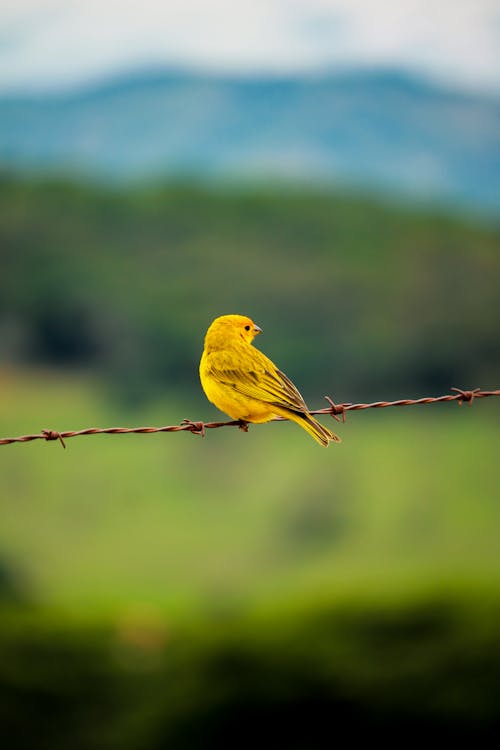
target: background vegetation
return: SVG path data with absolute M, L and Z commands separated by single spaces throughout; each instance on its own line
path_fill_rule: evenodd
M 498 381 L 500 356 L 497 332 L 498 296 L 498 229 L 469 220 L 393 207 L 367 199 L 315 193 L 224 189 L 210 191 L 192 186 L 158 187 L 123 193 L 58 182 L 17 182 L 5 175 L 1 183 L 0 256 L 1 353 L 4 361 L 84 366 L 109 375 L 114 385 L 133 385 L 148 399 L 152 383 L 198 390 L 196 366 L 206 325 L 219 313 L 237 311 L 254 316 L 266 333 L 260 344 L 314 397 L 332 389 L 343 401 L 375 394 L 381 397 L 405 390 L 449 388 L 452 383 L 491 385 Z
M 345 441 L 324 451 L 292 424 L 212 431 L 204 440 L 190 434 L 77 438 L 64 451 L 56 444 L 35 443 L 0 448 L 0 723 L 11 747 L 130 748 L 252 746 L 266 738 L 293 748 L 317 746 L 322 735 L 412 732 L 443 737 L 485 732 L 499 725 L 500 664 L 498 406 L 494 399 L 459 408 L 450 404 L 351 415 L 338 429 Z M 220 416 L 200 392 L 196 371 L 205 329 L 213 316 L 227 312 L 250 313 L 265 331 L 258 343 L 294 380 L 314 407 L 326 392 L 339 401 L 439 394 L 457 386 L 498 388 L 500 365 L 498 338 L 499 231 L 496 225 L 349 196 L 311 191 L 204 189 L 192 185 L 148 186 L 125 192 L 55 181 L 18 180 L 4 174 L 0 186 L 0 431 L 3 436 L 51 428 L 172 423 Z

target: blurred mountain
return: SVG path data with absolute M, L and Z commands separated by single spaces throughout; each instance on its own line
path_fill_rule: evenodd
M 427 82 L 394 71 L 350 72 L 330 76 L 272 79 L 205 77 L 173 72 L 152 72 L 130 75 L 75 91 L 0 97 L 0 164 L 5 168 L 44 169 L 101 178 L 125 180 L 172 177 L 191 177 L 206 179 L 273 179 L 307 183 L 330 183 L 394 192 L 412 197 L 455 202 L 493 212 L 500 202 L 500 98 L 479 96 L 440 89 Z

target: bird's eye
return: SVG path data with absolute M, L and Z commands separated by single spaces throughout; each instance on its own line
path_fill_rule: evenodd
M 249 331 L 250 329 L 250 325 L 246 325 L 245 328 L 246 331 Z

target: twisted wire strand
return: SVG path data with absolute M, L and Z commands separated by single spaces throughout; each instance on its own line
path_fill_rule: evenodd
M 14 437 L 0 438 L 0 445 L 29 442 L 34 440 L 59 441 L 65 449 L 65 439 L 79 436 L 101 434 L 148 434 L 186 431 L 203 436 L 208 429 L 234 426 L 246 431 L 249 425 L 241 420 L 211 422 L 193 421 L 186 418 L 181 424 L 157 427 L 120 427 L 98 428 L 92 427 L 79 430 L 58 431 L 50 429 L 44 429 L 39 433 Z M 336 404 L 330 397 L 325 396 L 329 406 L 325 408 L 309 411 L 314 415 L 329 415 L 338 421 L 345 421 L 347 411 L 362 410 L 372 408 L 383 408 L 397 406 L 405 406 L 457 401 L 459 405 L 467 401 L 471 406 L 474 399 L 495 396 L 500 396 L 500 390 L 483 391 L 478 388 L 471 390 L 465 390 L 458 388 L 451 388 L 456 393 L 435 397 L 425 397 L 417 399 L 402 399 L 394 401 L 380 401 L 357 404 L 349 403 Z M 279 417 L 271 421 L 288 421 Z

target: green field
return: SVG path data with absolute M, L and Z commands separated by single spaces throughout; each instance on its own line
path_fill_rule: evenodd
M 0 744 L 13 750 L 200 750 L 267 745 L 302 750 L 324 747 L 324 737 L 370 740 L 392 736 L 465 740 L 499 727 L 500 661 L 499 431 L 500 399 L 490 397 L 459 408 L 456 403 L 349 412 L 346 424 L 333 425 L 344 441 L 325 450 L 294 424 L 278 423 L 208 431 L 205 438 L 187 433 L 68 438 L 66 451 L 57 441 L 0 446 Z M 499 227 L 476 220 L 331 193 L 170 185 L 138 187 L 128 192 L 51 180 L 20 180 L 0 175 L 0 436 L 95 427 L 179 424 L 184 418 L 207 421 L 223 418 L 203 396 L 196 373 L 205 330 L 215 314 L 249 313 L 265 331 L 257 344 L 293 379 L 312 408 L 322 407 L 325 392 L 339 402 L 441 395 L 453 387 L 498 389 L 500 372 L 498 336 Z
M 13 610 L 5 601 L 0 622 L 0 738 L 11 748 L 49 750 L 177 750 L 227 747 L 237 736 L 239 748 L 256 747 L 265 724 L 267 741 L 294 748 L 320 747 L 333 722 L 337 734 L 361 739 L 400 732 L 446 740 L 483 737 L 497 725 L 500 682 L 500 591 L 498 427 L 499 402 L 485 399 L 468 408 L 450 404 L 354 413 L 338 429 L 345 441 L 323 450 L 295 425 L 280 423 L 251 427 L 247 434 L 232 428 L 210 431 L 204 439 L 189 433 L 68 438 L 65 452 L 58 442 L 0 446 L 2 564 L 21 597 Z M 170 395 L 142 410 L 126 411 L 91 377 L 2 370 L 1 379 L 2 435 L 18 435 L 48 427 L 60 430 L 90 426 L 176 424 L 185 417 L 211 419 L 215 412 L 207 402 Z
M 1 507 L 0 547 L 7 562 L 41 603 L 87 613 L 116 613 L 128 607 L 155 606 L 174 619 L 220 608 L 235 611 L 315 596 L 338 597 L 440 587 L 497 586 L 500 581 L 498 429 L 499 403 L 494 399 L 476 402 L 472 408 L 448 404 L 349 414 L 346 424 L 338 427 L 345 441 L 324 451 L 294 425 L 281 423 L 251 427 L 248 435 L 231 428 L 209 432 L 204 439 L 190 434 L 96 436 L 68 439 L 66 452 L 58 443 L 37 442 L 0 447 Z M 2 376 L 2 434 L 21 434 L 49 427 L 61 430 L 94 426 L 178 424 L 184 417 L 208 420 L 219 415 L 208 403 L 170 397 L 132 413 L 117 407 L 91 378 L 63 378 L 54 373 L 25 374 L 5 371 Z

